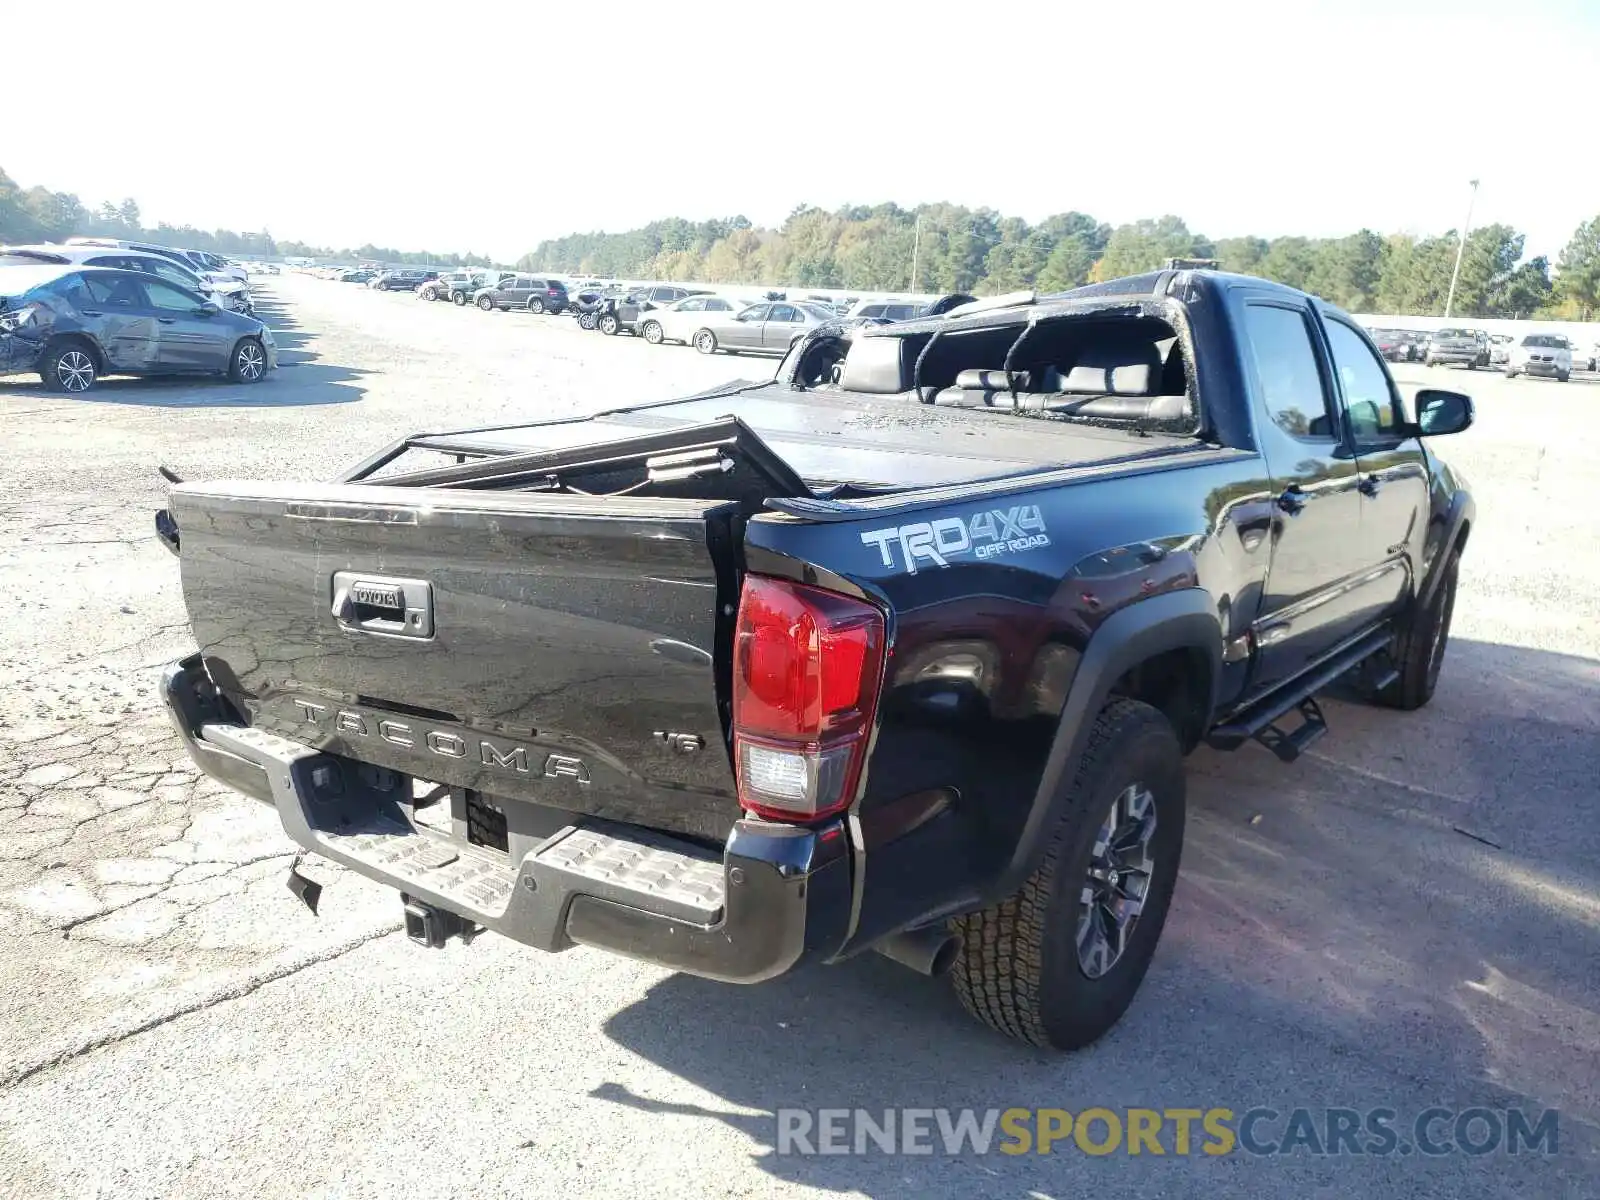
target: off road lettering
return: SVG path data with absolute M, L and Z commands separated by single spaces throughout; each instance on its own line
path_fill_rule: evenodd
M 861 532 L 862 543 L 877 548 L 882 567 L 902 567 L 911 575 L 919 572 L 919 562 L 947 568 L 951 560 L 969 553 L 982 561 L 1001 554 L 1021 552 L 1051 545 L 1044 520 L 1037 505 L 1021 505 L 982 511 L 967 519 L 952 517 Z

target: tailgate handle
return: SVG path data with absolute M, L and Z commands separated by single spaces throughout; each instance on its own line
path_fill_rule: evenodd
M 334 573 L 331 583 L 332 597 L 331 614 L 340 627 L 350 632 L 417 639 L 432 639 L 434 632 L 431 584 L 423 580 L 380 576 L 343 571 Z

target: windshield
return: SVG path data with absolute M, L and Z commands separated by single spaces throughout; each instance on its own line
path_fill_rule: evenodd
M 1549 335 L 1531 335 L 1524 338 L 1522 343 L 1523 347 L 1561 349 L 1569 348 L 1568 344 L 1564 339 Z

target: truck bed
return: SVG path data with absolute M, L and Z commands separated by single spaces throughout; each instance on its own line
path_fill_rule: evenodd
M 1088 465 L 1138 456 L 1145 451 L 1195 445 L 1195 438 L 1157 433 L 1135 435 L 1126 430 L 1037 419 L 1004 411 L 978 412 L 943 409 L 902 398 L 805 391 L 775 384 L 741 392 L 631 408 L 565 421 L 430 435 L 411 440 L 414 448 L 475 455 L 507 455 L 584 446 L 704 424 L 731 414 L 753 430 L 771 450 L 813 487 L 847 482 L 870 488 L 921 488 L 1004 476 L 1039 467 Z

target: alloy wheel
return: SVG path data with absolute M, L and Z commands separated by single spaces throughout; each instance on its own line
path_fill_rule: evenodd
M 72 349 L 60 355 L 56 361 L 55 372 L 63 390 L 70 392 L 85 392 L 93 384 L 95 377 L 94 363 L 84 351 Z
M 237 369 L 240 380 L 246 382 L 254 382 L 263 375 L 265 367 L 265 356 L 263 350 L 253 342 L 244 342 L 237 351 Z
M 1148 787 L 1136 781 L 1123 790 L 1114 800 L 1095 838 L 1085 882 L 1080 894 L 1080 912 L 1075 940 L 1080 968 L 1087 977 L 1097 980 L 1108 972 L 1121 960 L 1143 909 L 1155 867 L 1151 846 L 1157 824 L 1156 801 Z

